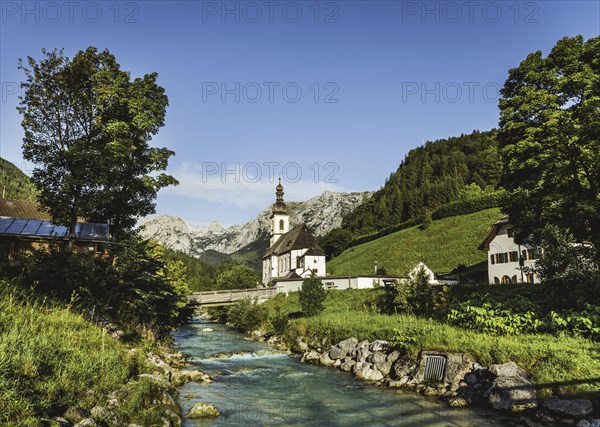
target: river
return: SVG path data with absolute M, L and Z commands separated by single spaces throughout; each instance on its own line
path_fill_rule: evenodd
M 190 323 L 180 328 L 174 335 L 176 348 L 191 357 L 192 367 L 214 375 L 214 382 L 204 385 L 190 382 L 179 389 L 178 400 L 184 415 L 196 402 L 214 403 L 223 414 L 217 418 L 198 420 L 184 420 L 184 426 L 349 426 L 488 426 L 513 425 L 514 419 L 501 420 L 497 414 L 481 410 L 452 408 L 435 400 L 411 392 L 395 390 L 356 381 L 351 374 L 335 369 L 301 363 L 298 357 L 292 357 L 273 349 L 264 343 L 247 340 L 240 334 L 206 317 L 197 317 Z

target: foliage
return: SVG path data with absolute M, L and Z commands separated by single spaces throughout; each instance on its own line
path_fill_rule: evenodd
M 216 276 L 217 272 L 215 267 L 205 262 L 181 252 L 168 249 L 166 249 L 164 254 L 165 260 L 176 261 L 183 263 L 185 267 L 185 274 L 188 280 L 187 285 L 191 292 L 207 291 L 216 289 Z
M 37 190 L 29 177 L 25 173 L 12 163 L 0 157 L 0 195 L 6 198 L 10 199 L 27 201 L 31 202 L 35 202 L 37 195 Z
M 349 231 L 345 230 L 341 228 L 337 228 L 332 230 L 325 236 L 319 240 L 319 244 L 325 253 L 328 260 L 341 254 L 349 245 L 353 238 L 353 234 Z
M 421 261 L 437 273 L 451 272 L 459 264 L 470 266 L 486 261 L 485 253 L 477 248 L 488 234 L 490 225 L 500 219 L 502 215 L 498 207 L 466 215 L 435 220 L 427 230 L 421 230 L 417 227 L 412 227 L 354 247 L 327 263 L 328 273 L 333 275 L 362 274 L 372 274 L 375 261 L 386 268 L 388 274 L 403 275 Z
M 94 222 L 110 223 L 113 236 L 121 236 L 133 227 L 138 218 L 155 212 L 154 200 L 160 188 L 178 183 L 173 177 L 163 173 L 173 152 L 165 148 L 150 147 L 149 142 L 163 125 L 168 101 L 163 88 L 156 84 L 157 73 L 131 80 L 128 72 L 121 70 L 115 58 L 108 50 L 99 53 L 95 47 L 77 53 L 71 61 L 62 51 L 42 51 L 43 57 L 39 62 L 29 56 L 26 64 L 20 59 L 19 68 L 25 72 L 26 81 L 21 84 L 23 92 L 18 110 L 23 116 L 22 125 L 24 129 L 23 158 L 36 164 L 32 178 L 39 191 L 38 201 L 48 208 L 54 222 L 69 225 L 73 239 L 77 218 L 82 217 Z
M 25 292 L 20 284 L 0 280 L 0 416 L 0 423 L 4 425 L 37 426 L 44 419 L 60 415 L 70 406 L 78 406 L 89 411 L 93 406 L 106 404 L 107 393 L 122 388 L 123 384 L 148 369 L 139 353 L 127 352 L 125 347 L 107 334 L 107 330 L 86 320 L 74 310 L 73 306 L 47 298 L 41 299 L 30 291 Z M 156 396 L 153 382 L 141 380 L 134 383 L 122 405 L 116 411 L 120 424 L 136 423 L 149 426 L 153 414 L 161 413 L 158 405 L 149 404 L 152 400 L 147 398 L 145 402 L 135 399 L 134 395 Z
M 598 101 L 600 94 L 600 36 L 584 41 L 583 36 L 566 37 L 558 41 L 545 59 L 540 51 L 530 54 L 518 67 L 511 69 L 500 99 L 500 126 L 498 138 L 505 167 L 503 181 L 505 188 L 513 193 L 507 198 L 504 208 L 511 218 L 518 241 L 522 242 L 536 235 L 546 224 L 552 224 L 570 231 L 578 241 L 592 241 L 596 247 L 596 257 L 600 258 L 600 131 L 600 112 Z
M 483 365 L 513 361 L 532 374 L 534 383 L 541 386 L 539 396 L 549 395 L 553 391 L 543 384 L 565 383 L 560 387 L 565 396 L 583 393 L 600 391 L 600 387 L 595 380 L 600 369 L 600 360 L 597 356 L 598 345 L 588 339 L 563 335 L 553 336 L 549 334 L 493 335 L 466 329 L 440 321 L 401 314 L 388 315 L 379 313 L 373 302 L 379 300 L 386 292 L 382 289 L 369 289 L 359 290 L 349 289 L 329 292 L 325 302 L 325 308 L 321 315 L 291 319 L 283 337 L 291 345 L 298 336 L 326 338 L 334 343 L 353 336 L 361 340 L 383 339 L 393 341 L 399 336 L 404 341 L 408 353 L 415 357 L 423 349 L 453 352 L 468 353 Z M 264 303 L 272 313 L 279 306 L 283 312 L 293 313 L 299 309 L 297 292 L 287 297 L 280 295 Z M 507 286 L 502 289 L 494 289 L 495 294 L 502 293 L 508 301 L 514 293 L 517 285 Z M 535 286 L 521 286 L 533 295 L 543 294 L 545 290 L 535 290 Z M 476 288 L 477 292 L 484 291 Z
M 555 226 L 547 226 L 542 233 L 541 255 L 534 269 L 546 283 L 551 284 L 554 298 L 565 308 L 582 308 L 588 303 L 600 305 L 600 259 L 595 257 L 595 250 L 591 244 L 576 244 L 572 234 Z
M 393 305 L 390 307 L 386 307 L 387 311 L 414 314 L 428 316 L 440 315 L 446 309 L 448 297 L 448 290 L 446 286 L 431 285 L 428 273 L 423 266 L 420 266 L 412 277 L 398 281 L 395 285 L 387 288 L 391 295 L 388 300 Z
M 470 134 L 431 142 L 410 151 L 395 172 L 391 174 L 385 185 L 370 198 L 366 200 L 343 220 L 342 228 L 358 235 L 376 232 L 386 228 L 395 226 L 409 220 L 416 220 L 427 211 L 432 211 L 459 198 L 465 186 L 473 183 L 484 189 L 488 187 L 496 188 L 500 178 L 501 164 L 495 139 L 495 131 L 483 132 L 475 131 Z
M 260 274 L 248 266 L 237 264 L 231 261 L 226 261 L 221 264 L 217 272 L 216 285 L 216 289 L 222 290 L 233 289 L 248 289 L 255 288 L 260 284 L 261 280 Z
M 262 304 L 258 304 L 256 300 L 253 301 L 248 298 L 243 300 L 242 300 L 231 306 L 227 312 L 227 322 L 237 329 L 244 332 L 249 332 L 260 328 L 268 321 L 268 309 Z
M 390 338 L 389 342 L 392 347 L 393 348 L 400 351 L 400 352 L 404 353 L 408 352 L 409 349 L 416 344 L 417 340 L 414 336 L 407 334 L 407 332 L 400 329 L 393 329 L 394 335 Z
M 287 313 L 281 311 L 281 308 L 277 307 L 274 315 L 270 317 L 269 321 L 274 334 L 278 335 L 282 335 L 284 333 L 289 321 L 289 318 Z
M 321 279 L 313 275 L 313 277 L 306 278 L 303 282 L 299 295 L 299 299 L 303 312 L 305 316 L 313 316 L 319 314 L 323 309 L 323 304 L 326 295 L 324 287 Z
M 435 210 L 432 214 L 432 218 L 435 220 L 458 215 L 462 215 L 500 206 L 507 194 L 503 191 L 492 191 L 474 195 L 473 195 L 447 204 Z
M 55 297 L 63 301 L 69 301 L 75 296 L 79 305 L 95 309 L 101 313 L 105 313 L 122 322 L 122 326 L 134 329 L 141 325 L 159 330 L 168 328 L 178 323 L 189 294 L 184 266 L 180 261 L 164 260 L 164 248 L 152 242 L 133 239 L 119 245 L 112 246 L 112 256 L 92 257 L 84 254 L 53 250 L 36 252 L 31 255 L 23 267 L 23 276 L 25 284 L 34 287 L 38 292 Z

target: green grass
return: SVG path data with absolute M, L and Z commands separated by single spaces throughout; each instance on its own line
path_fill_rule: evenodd
M 398 334 L 415 338 L 415 342 L 410 344 L 409 351 L 415 357 L 420 350 L 433 350 L 470 353 L 482 365 L 512 361 L 532 373 L 534 384 L 540 387 L 540 396 L 550 395 L 553 383 L 563 383 L 562 391 L 566 395 L 581 395 L 600 391 L 600 382 L 573 384 L 569 383 L 584 380 L 600 380 L 600 346 L 592 341 L 575 337 L 543 334 L 508 336 L 497 336 L 469 331 L 437 321 L 406 315 L 385 315 L 377 312 L 377 302 L 383 291 L 379 289 L 369 290 L 337 290 L 328 292 L 323 313 L 312 318 L 299 318 L 290 320 L 284 335 L 290 345 L 297 336 L 325 338 L 330 345 L 352 336 L 362 340 L 389 339 Z M 264 303 L 275 314 L 277 306 L 283 312 L 292 313 L 301 311 L 297 293 L 293 293 L 288 297 L 281 295 Z
M 70 406 L 77 406 L 88 410 L 97 405 L 105 405 L 107 393 L 122 387 L 139 372 L 145 369 L 144 362 L 140 353 L 132 354 L 120 343 L 107 335 L 106 331 L 85 319 L 66 305 L 39 299 L 26 293 L 17 286 L 5 281 L 0 281 L 0 425 L 39 425 L 40 419 L 60 415 Z M 119 414 L 123 421 L 137 420 L 146 425 L 146 421 L 159 421 L 158 410 L 147 401 L 141 403 L 131 399 L 124 406 Z M 142 381 L 128 383 L 131 397 L 150 394 L 153 385 Z
M 451 217 L 435 221 L 426 230 L 421 230 L 418 226 L 399 231 L 370 242 L 352 247 L 327 263 L 328 274 L 333 275 L 362 274 L 373 274 L 375 261 L 379 267 L 385 268 L 387 274 L 402 275 L 413 268 L 421 260 L 435 272 L 444 273 L 449 272 L 461 264 L 472 266 L 486 260 L 486 254 L 478 248 L 489 232 L 491 225 L 501 218 L 502 214 L 497 207 L 470 214 Z

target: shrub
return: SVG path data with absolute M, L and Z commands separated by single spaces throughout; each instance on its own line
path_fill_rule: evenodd
M 227 321 L 235 328 L 243 332 L 247 332 L 259 329 L 265 324 L 268 319 L 268 309 L 263 305 L 257 303 L 257 300 L 252 300 L 247 298 L 231 306 L 227 313 Z
M 448 288 L 444 286 L 431 285 L 429 276 L 422 265 L 410 279 L 397 282 L 394 286 L 387 288 L 388 294 L 386 299 L 388 307 L 386 311 L 391 311 L 395 312 L 429 316 L 434 315 L 438 317 L 442 316 L 445 312 L 448 302 Z
M 314 316 L 322 312 L 324 307 L 323 304 L 326 296 L 321 279 L 313 276 L 304 280 L 302 286 L 299 296 L 300 303 L 302 307 L 302 310 L 305 316 Z
M 435 220 L 453 216 L 467 214 L 491 208 L 500 206 L 506 194 L 504 191 L 494 191 L 496 192 L 484 193 L 478 196 L 473 196 L 467 199 L 449 203 L 435 210 L 432 214 L 432 219 Z
M 284 333 L 287 326 L 289 322 L 289 319 L 287 313 L 283 313 L 280 308 L 281 307 L 276 307 L 274 315 L 270 318 L 270 322 L 272 329 L 273 333 L 277 335 L 281 335 Z

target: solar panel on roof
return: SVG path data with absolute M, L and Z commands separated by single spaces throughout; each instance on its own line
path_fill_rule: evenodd
M 21 234 L 21 233 L 27 222 L 27 220 L 25 219 L 15 219 L 9 227 L 7 228 L 6 233 L 9 234 Z
M 55 225 L 53 230 L 52 233 L 53 236 L 60 237 L 68 237 L 68 227 L 59 225 Z
M 13 218 L 0 218 L 0 233 L 5 233 L 6 229 L 7 230 L 14 220 Z
M 42 221 L 42 223 L 36 234 L 38 236 L 50 236 L 53 234 L 51 234 L 55 226 L 48 221 Z
M 27 235 L 35 235 L 43 222 L 40 220 L 28 220 L 27 224 L 26 225 L 20 234 Z

